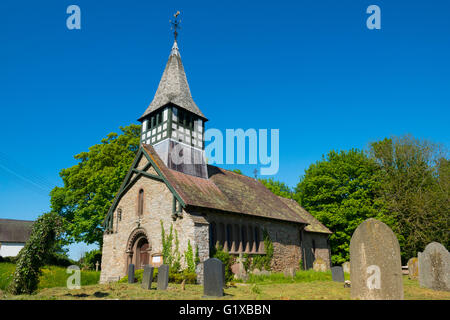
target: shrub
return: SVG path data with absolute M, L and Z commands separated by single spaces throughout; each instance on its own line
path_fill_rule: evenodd
M 52 253 L 47 256 L 44 262 L 45 262 L 46 265 L 50 265 L 63 267 L 67 267 L 71 265 L 76 265 L 77 263 L 73 260 L 67 257 L 66 255 L 54 253 Z
M 7 256 L 9 257 L 4 257 L 0 256 L 0 263 L 4 262 L 5 263 L 11 263 L 15 264 L 17 260 L 17 256 L 15 257 Z
M 44 264 L 45 260 L 48 256 L 55 244 L 57 236 L 62 232 L 62 220 L 56 213 L 48 213 L 39 217 L 33 225 L 31 234 L 29 239 L 19 253 L 13 279 L 9 287 L 9 291 L 13 294 L 31 294 L 37 289 L 39 281 L 40 269 Z
M 97 262 L 101 263 L 102 255 L 102 254 L 101 250 L 97 249 L 95 249 L 86 253 L 83 259 L 83 264 L 87 266 L 89 269 L 94 270 L 95 270 L 95 268 L 96 262 Z
M 232 281 L 234 276 L 231 269 L 231 265 L 232 265 L 234 260 L 232 256 L 227 252 L 224 251 L 222 247 L 218 246 L 220 247 L 214 250 L 214 248 L 212 253 L 213 253 L 212 257 L 216 258 L 220 260 L 221 260 L 224 265 L 225 273 L 225 282 L 227 282 Z
M 168 265 L 173 271 L 179 272 L 181 268 L 181 256 L 179 252 L 179 245 L 178 234 L 175 229 L 175 240 L 173 235 L 173 224 L 171 224 L 169 231 L 169 235 L 167 236 L 163 225 L 163 221 L 160 219 L 161 229 L 162 248 L 163 259 L 164 263 Z M 173 241 L 175 241 L 175 249 L 172 249 Z

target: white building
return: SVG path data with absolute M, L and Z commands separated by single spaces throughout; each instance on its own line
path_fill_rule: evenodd
M 17 256 L 20 250 L 23 248 L 31 233 L 32 225 L 34 221 L 19 220 L 7 219 L 0 219 L 0 256 L 3 257 Z

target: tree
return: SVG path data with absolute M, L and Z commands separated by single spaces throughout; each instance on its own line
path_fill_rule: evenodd
M 385 202 L 390 215 L 395 220 L 394 231 L 401 235 L 399 239 L 404 263 L 410 258 L 416 256 L 418 251 L 422 251 L 427 244 L 432 241 L 437 241 L 448 247 L 449 243 L 449 219 L 450 205 L 449 201 L 450 183 L 450 167 L 448 159 L 448 154 L 443 147 L 430 141 L 417 139 L 410 135 L 389 138 L 370 144 L 370 155 L 380 168 L 380 183 L 377 192 L 380 200 Z
M 140 125 L 132 125 L 120 128 L 123 134 L 111 133 L 98 144 L 90 147 L 88 152 L 82 152 L 74 156 L 79 163 L 69 168 L 61 170 L 60 175 L 63 180 L 64 186 L 54 188 L 51 192 L 51 209 L 65 219 L 66 243 L 83 241 L 89 244 L 95 243 L 102 247 L 103 229 L 101 225 L 124 178 L 131 165 L 139 147 Z
M 385 213 L 382 202 L 377 201 L 375 191 L 379 183 L 377 178 L 378 168 L 374 160 L 370 159 L 364 152 L 357 149 L 352 149 L 348 151 L 332 151 L 308 168 L 295 190 L 299 203 L 316 218 L 333 232 L 330 238 L 333 264 L 340 264 L 349 260 L 349 245 L 352 234 L 359 224 L 369 218 L 375 218 L 391 225 L 395 223 Z
M 12 281 L 9 286 L 9 290 L 13 295 L 26 294 L 31 294 L 37 289 L 39 282 L 39 277 L 41 273 L 41 268 L 44 264 L 47 258 L 53 251 L 58 237 L 62 232 L 62 219 L 56 213 L 48 213 L 39 217 L 33 224 L 32 231 L 29 239 L 18 255 L 16 266 Z
M 294 193 L 291 189 L 291 188 L 284 183 L 279 181 L 277 181 L 271 178 L 267 179 L 258 179 L 261 183 L 273 193 L 276 195 L 286 198 L 294 199 L 295 195 Z

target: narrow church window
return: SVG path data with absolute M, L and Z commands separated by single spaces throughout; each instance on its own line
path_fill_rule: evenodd
M 260 228 L 256 227 L 254 229 L 254 248 L 255 252 L 259 252 L 260 248 L 260 244 L 259 229 Z
M 233 251 L 234 248 L 232 246 L 233 242 L 232 241 L 232 226 L 228 224 L 226 227 L 226 239 L 227 243 L 228 251 Z
M 241 234 L 242 248 L 242 252 L 246 252 L 247 248 L 247 228 L 246 226 L 242 226 L 241 229 Z
M 217 235 L 216 226 L 215 222 L 211 222 L 209 226 L 209 234 L 210 246 L 210 250 L 215 248 L 217 244 Z
M 143 215 L 144 199 L 144 190 L 142 189 L 139 190 L 138 205 L 138 215 L 141 216 Z
M 219 223 L 218 226 L 218 230 L 217 230 L 219 246 L 225 251 L 227 251 L 226 242 L 226 240 L 225 227 L 223 223 Z

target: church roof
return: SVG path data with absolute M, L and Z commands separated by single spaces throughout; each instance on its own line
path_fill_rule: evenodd
M 309 232 L 313 232 L 322 233 L 332 234 L 332 232 L 326 227 L 321 223 L 307 211 L 302 207 L 300 206 L 298 202 L 292 199 L 282 198 L 284 197 L 279 197 L 281 200 L 293 210 L 297 212 L 308 224 L 305 228 L 304 230 Z
M 0 219 L 0 243 L 2 242 L 25 243 L 30 236 L 32 227 L 34 221 L 21 220 L 7 219 Z
M 144 145 L 143 148 L 153 161 L 186 205 L 217 210 L 286 221 L 304 224 L 308 223 L 296 210 L 292 209 L 263 185 L 262 183 L 255 179 L 214 166 L 208 165 L 208 179 L 193 176 L 170 169 L 165 165 L 151 145 Z
M 151 103 L 139 120 L 143 119 L 147 115 L 170 103 L 172 103 L 201 117 L 206 120 L 206 118 L 193 100 L 189 87 L 179 51 L 176 40 L 173 47 L 155 95 Z

